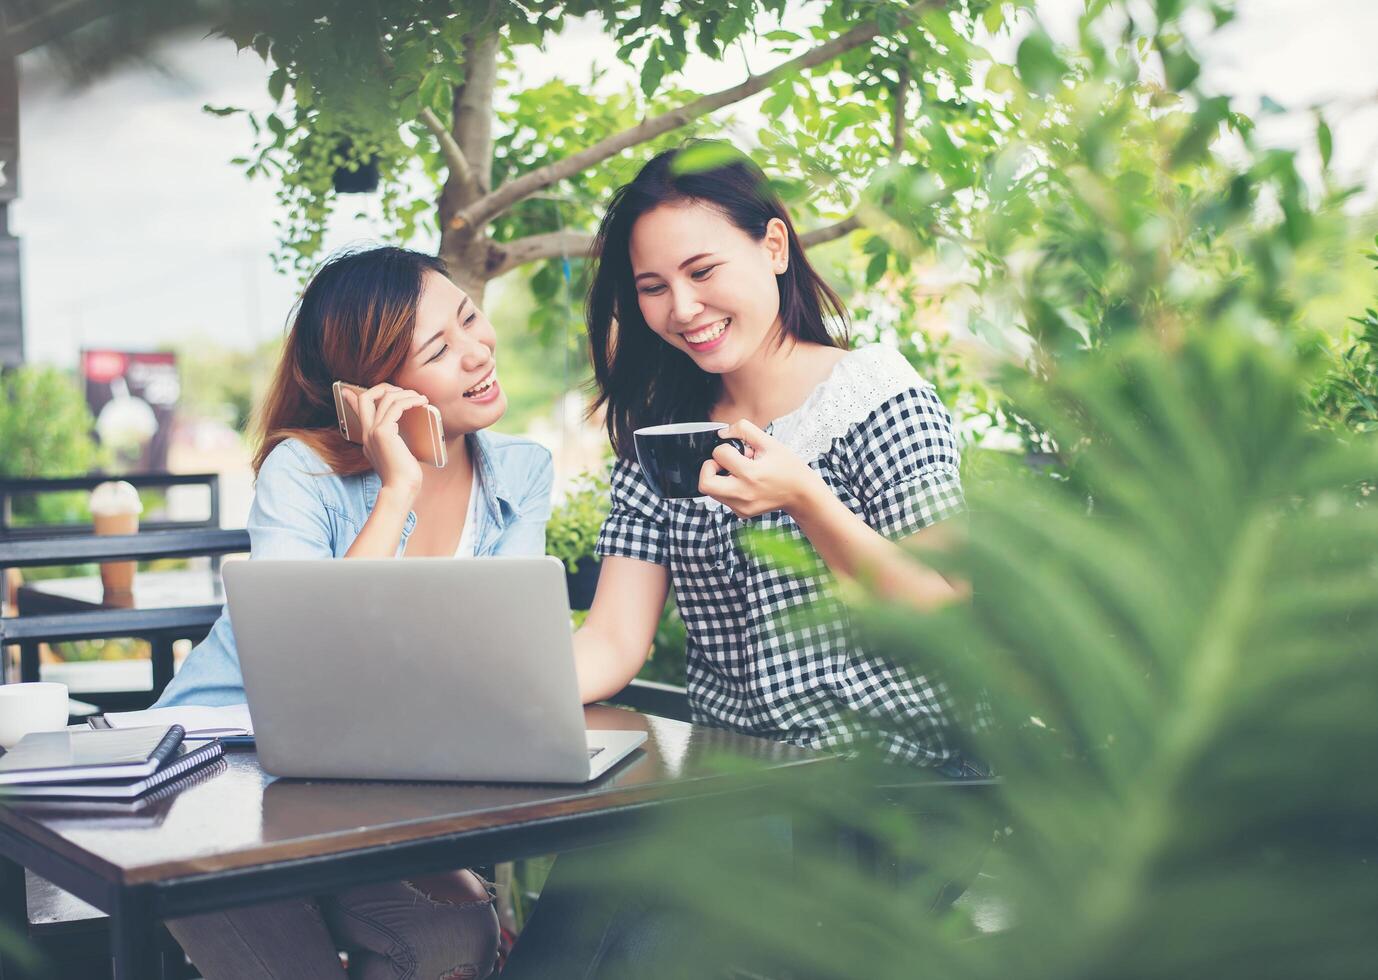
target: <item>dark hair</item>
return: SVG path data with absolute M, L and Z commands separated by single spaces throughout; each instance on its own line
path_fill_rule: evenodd
M 782 330 L 777 343 L 788 337 L 829 346 L 847 347 L 847 320 L 842 301 L 810 265 L 787 212 L 759 167 L 735 149 L 716 141 L 696 140 L 656 156 L 615 193 L 601 223 L 592 253 L 598 256 L 587 302 L 587 325 L 597 393 L 590 415 L 606 404 L 608 433 L 614 450 L 621 458 L 634 456 L 633 433 L 637 427 L 706 417 L 721 394 L 721 377 L 698 369 L 688 355 L 665 342 L 650 329 L 641 313 L 629 255 L 631 232 L 638 218 L 664 204 L 692 202 L 712 207 L 758 242 L 764 238 L 770 219 L 780 219 L 787 228 L 789 259 L 787 271 L 777 276 Z M 838 322 L 838 334 L 829 333 L 824 315 L 830 315 Z
M 345 440 L 338 432 L 332 389 L 335 379 L 370 387 L 396 375 L 410 352 L 416 312 L 427 271 L 449 275 L 441 259 L 410 250 L 386 246 L 335 253 L 315 272 L 294 308 L 293 322 L 276 373 L 258 413 L 255 428 L 263 436 L 253 462 L 256 473 L 273 448 L 286 439 L 296 437 L 307 443 L 338 475 L 352 475 L 372 469 L 360 447 Z

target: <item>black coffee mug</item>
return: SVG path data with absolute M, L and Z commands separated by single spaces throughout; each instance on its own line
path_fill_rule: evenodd
M 719 444 L 732 444 L 739 452 L 746 453 L 745 442 L 735 438 L 722 438 L 719 434 L 728 424 L 717 422 L 691 422 L 660 425 L 637 429 L 634 433 L 635 448 L 643 475 L 653 491 L 665 499 L 692 498 L 701 496 L 698 486 L 701 468 Z

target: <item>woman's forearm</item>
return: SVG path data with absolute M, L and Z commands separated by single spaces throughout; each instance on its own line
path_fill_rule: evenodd
M 635 651 L 615 642 L 587 623 L 573 634 L 575 667 L 581 701 L 586 704 L 606 699 L 620 691 L 635 677 L 645 663 L 650 649 Z
M 373 508 L 356 538 L 346 553 L 344 558 L 390 558 L 395 557 L 402 530 L 411 511 L 411 502 L 385 486 L 380 490 Z
M 876 531 L 838 499 L 820 479 L 816 486 L 810 488 L 789 512 L 830 570 L 838 576 L 855 579 L 877 590 L 884 598 L 904 601 L 920 609 L 934 609 L 967 595 L 969 590 L 964 583 L 952 582 Z M 935 528 L 918 533 L 930 534 Z

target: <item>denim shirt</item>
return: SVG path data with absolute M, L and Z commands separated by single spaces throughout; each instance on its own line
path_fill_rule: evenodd
M 251 559 L 318 559 L 343 557 L 355 540 L 377 500 L 382 480 L 373 472 L 347 477 L 337 476 L 304 442 L 290 438 L 273 449 L 260 468 L 247 527 L 251 542 Z M 478 496 L 473 534 L 475 556 L 537 556 L 544 553 L 553 471 L 550 451 L 531 441 L 481 431 L 469 436 L 468 446 L 477 468 Z M 246 700 L 236 646 L 227 606 L 207 636 L 191 652 L 155 706 L 236 704 Z M 407 516 L 396 551 L 401 558 L 417 521 L 414 511 Z M 309 641 L 303 637 L 303 655 L 309 655 Z

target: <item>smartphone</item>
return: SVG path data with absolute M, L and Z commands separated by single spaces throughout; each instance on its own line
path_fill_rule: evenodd
M 440 413 L 435 406 L 428 404 L 414 407 L 403 412 L 398 423 L 399 432 L 404 442 L 419 461 L 441 469 L 447 464 L 447 453 Z M 336 380 L 332 387 L 340 433 L 348 441 L 358 443 L 362 442 L 362 427 L 356 411 L 345 401 L 343 390 L 347 389 L 362 397 L 368 389 L 346 382 Z

